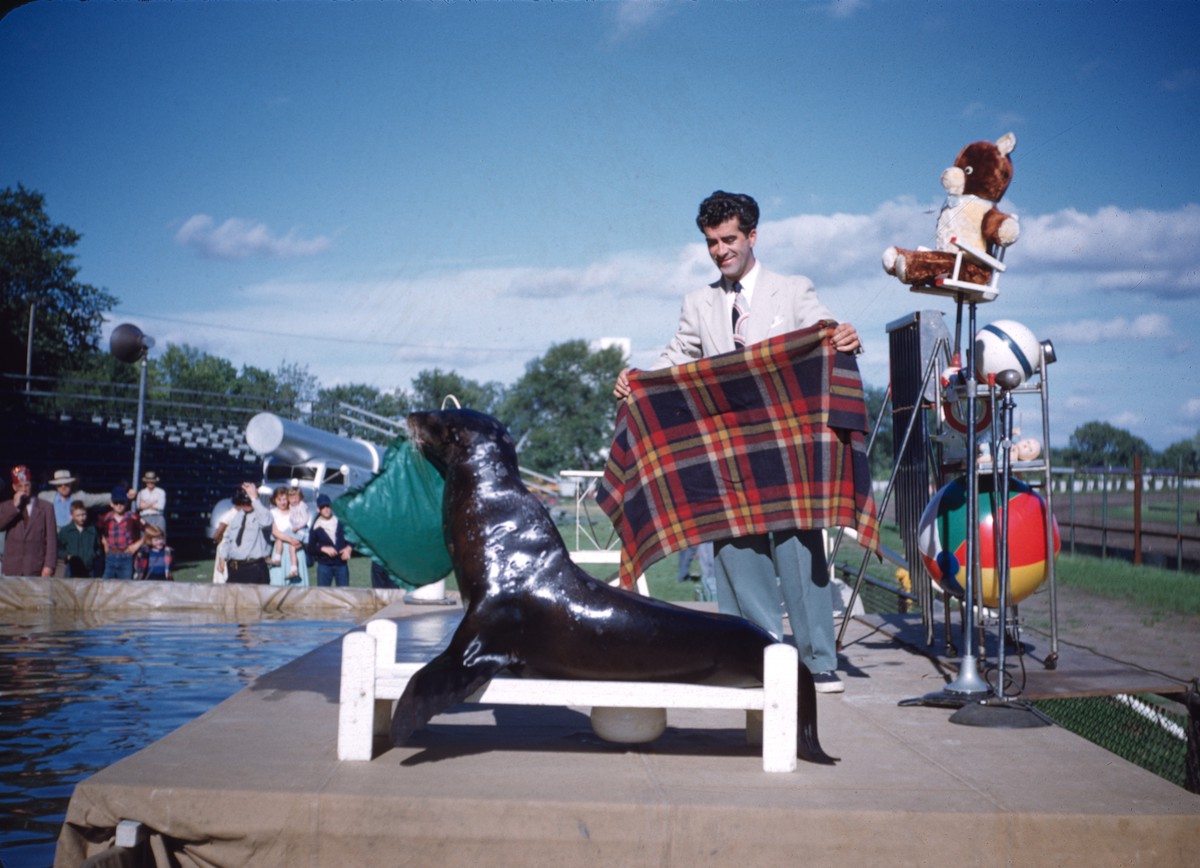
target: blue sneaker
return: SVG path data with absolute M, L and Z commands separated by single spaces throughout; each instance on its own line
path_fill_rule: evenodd
M 814 685 L 817 693 L 840 693 L 844 692 L 844 684 L 838 677 L 834 671 L 814 672 L 813 675 Z

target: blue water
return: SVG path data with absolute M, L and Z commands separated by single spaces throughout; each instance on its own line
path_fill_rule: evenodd
M 74 786 L 93 773 L 138 750 L 202 714 L 260 676 L 345 633 L 363 613 L 346 612 L 343 620 L 312 621 L 267 619 L 228 624 L 206 614 L 176 612 L 118 620 L 110 616 L 90 617 L 83 623 L 70 616 L 37 612 L 6 614 L 7 623 L 0 623 L 0 868 L 41 868 L 52 864 L 56 842 Z

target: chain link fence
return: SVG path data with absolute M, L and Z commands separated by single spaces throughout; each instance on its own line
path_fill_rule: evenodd
M 1200 793 L 1200 774 L 1194 770 L 1189 781 L 1187 767 L 1200 768 L 1200 744 L 1196 744 L 1196 737 L 1188 738 L 1189 726 L 1193 731 L 1200 730 L 1200 718 L 1191 721 L 1186 705 L 1168 698 L 1149 694 L 1129 695 L 1120 694 L 1095 697 L 1045 699 L 1033 701 L 1033 705 L 1046 716 L 1062 727 L 1151 772 L 1181 787 Z M 905 613 L 916 611 L 916 601 L 902 588 L 873 578 L 863 583 L 860 595 L 866 613 L 875 614 Z

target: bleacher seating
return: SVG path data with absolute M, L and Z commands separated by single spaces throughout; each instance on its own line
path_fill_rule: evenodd
M 151 418 L 144 423 L 140 469 L 156 471 L 168 496 L 167 522 L 170 544 L 183 556 L 212 555 L 207 533 L 212 508 L 220 500 L 228 497 L 240 482 L 260 479 L 259 457 L 245 444 L 243 429 L 236 425 L 223 425 L 229 445 L 199 442 L 205 423 Z M 33 470 L 40 492 L 55 469 L 67 468 L 80 480 L 79 488 L 92 492 L 108 492 L 116 485 L 130 482 L 135 441 L 135 423 L 124 426 L 122 417 L 108 418 L 93 414 L 89 420 L 17 412 L 0 427 L 0 457 L 7 466 L 26 464 Z

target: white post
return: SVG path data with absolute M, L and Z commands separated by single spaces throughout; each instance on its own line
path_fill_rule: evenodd
M 376 639 L 367 633 L 354 631 L 343 638 L 338 733 L 338 760 L 370 761 L 372 754 L 375 712 Z
M 777 642 L 764 650 L 764 701 L 762 731 L 763 753 L 763 768 L 765 772 L 793 772 L 797 765 L 797 726 L 798 652 L 794 646 Z
M 376 640 L 376 672 L 395 665 L 398 636 L 397 624 L 389 619 L 381 618 L 367 623 L 367 633 Z M 373 721 L 373 735 L 387 737 L 390 733 L 390 722 L 392 711 L 393 700 L 385 698 L 375 698 Z

